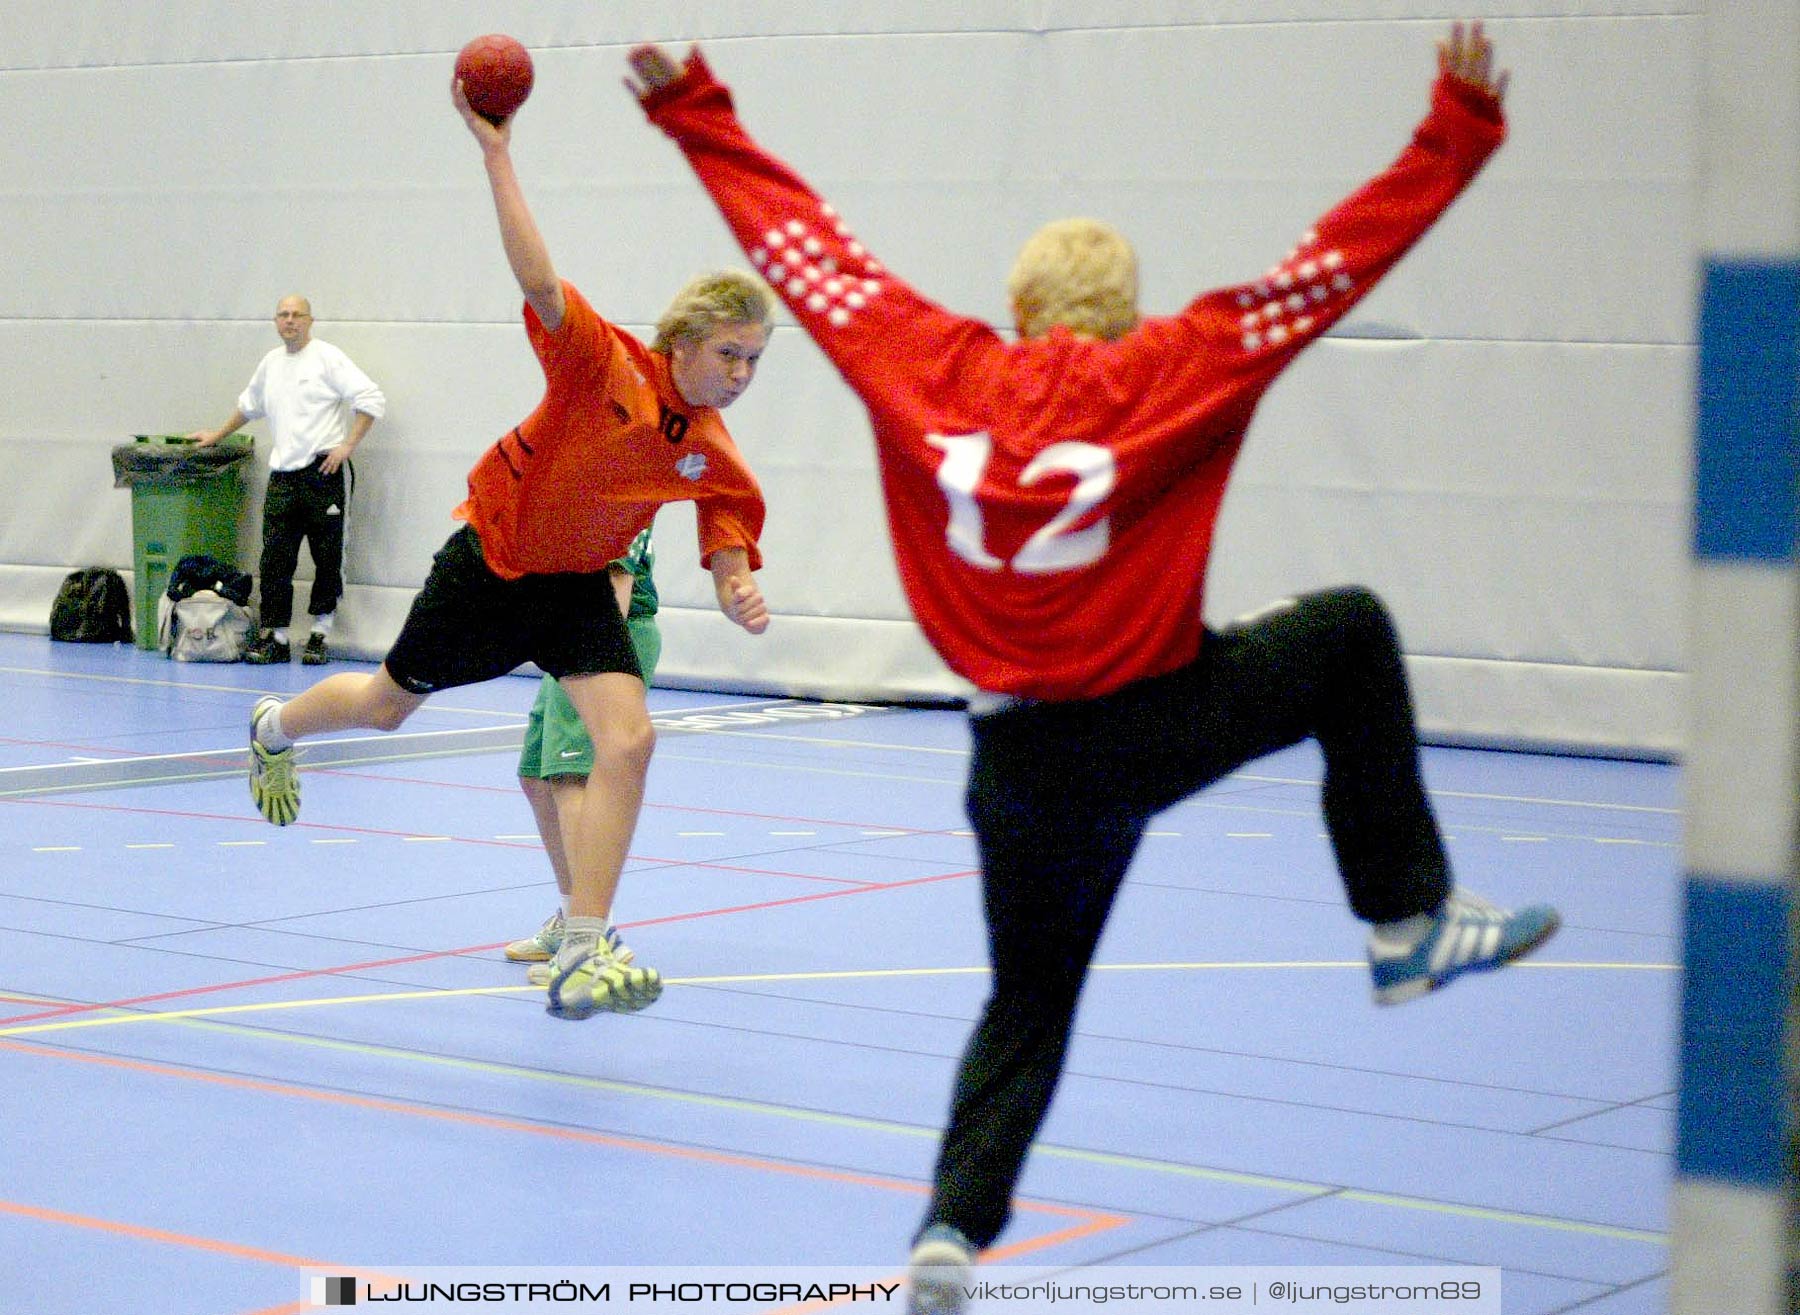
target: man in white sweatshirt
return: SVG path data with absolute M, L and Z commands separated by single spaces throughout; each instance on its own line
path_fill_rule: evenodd
M 354 479 L 350 456 L 385 409 L 383 391 L 337 347 L 312 337 L 313 316 L 307 298 L 289 295 L 280 301 L 273 321 L 283 344 L 264 356 L 225 424 L 189 435 L 204 446 L 214 444 L 250 421 L 266 415 L 271 429 L 271 472 L 264 504 L 260 566 L 260 634 L 244 657 L 253 664 L 284 663 L 290 660 L 289 628 L 293 602 L 293 579 L 302 540 L 309 546 L 316 571 L 308 606 L 313 626 L 301 659 L 309 666 L 329 661 L 327 642 L 342 592 L 344 537 Z

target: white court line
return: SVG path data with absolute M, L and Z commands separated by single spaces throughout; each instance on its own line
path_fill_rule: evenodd
M 268 690 L 235 685 L 218 685 L 201 682 L 76 672 L 30 667 L 0 666 L 0 674 L 39 676 L 52 680 L 68 680 L 141 687 L 162 688 L 242 695 L 247 697 L 268 694 L 291 698 L 293 692 Z M 526 714 L 496 709 L 471 708 L 434 700 L 425 705 L 428 711 L 468 716 L 490 717 L 522 725 Z M 681 716 L 746 709 L 757 706 L 767 706 L 770 700 L 762 699 L 749 703 L 703 704 L 696 707 L 658 711 L 654 716 Z M 807 702 L 807 700 L 780 700 L 784 702 Z
M 961 781 L 891 772 L 864 771 L 784 762 L 736 760 L 725 757 L 700 757 L 659 751 L 658 760 L 686 762 L 711 766 L 734 766 L 766 773 L 776 771 L 853 779 L 867 779 L 938 785 L 961 789 Z M 1203 791 L 1175 806 L 1181 809 L 1199 809 L 1274 817 L 1318 818 L 1317 808 L 1286 808 L 1267 805 L 1223 802 L 1240 796 L 1229 794 L 1215 798 Z M 1462 835 L 1515 835 L 1511 828 L 1458 824 L 1456 831 Z M 1594 837 L 1578 834 L 1550 832 L 1544 838 L 1577 841 L 1592 841 Z M 1673 841 L 1643 840 L 1638 843 L 1661 848 L 1676 847 Z M 973 835 L 968 829 L 942 832 L 919 832 L 925 834 Z M 1606 809 L 1605 804 L 1576 804 L 1580 807 Z M 1620 805 L 1630 811 L 1658 811 Z M 1316 786 L 1318 782 L 1293 782 Z M 1522 798 L 1516 802 L 1532 802 Z
M 100 760 L 0 768 L 0 799 L 224 779 L 244 772 L 245 747 L 166 754 L 132 755 Z M 518 751 L 526 723 L 516 718 L 509 723 L 453 730 L 361 734 L 312 738 L 301 746 L 299 764 L 303 770 L 392 763 L 463 755 Z M 700 709 L 656 714 L 650 719 L 660 732 L 678 734 L 708 733 L 709 728 L 687 726 L 680 719 L 697 715 Z M 805 700 L 779 699 L 726 706 L 737 712 L 804 705 Z M 135 682 L 165 686 L 170 682 Z M 126 678 L 104 677 L 119 683 Z
M 1676 816 L 1681 816 L 1679 808 L 1450 790 L 1427 787 L 1427 794 L 1438 798 L 1539 805 Z M 969 749 L 897 744 L 869 741 L 840 741 L 822 740 L 816 737 L 720 728 L 710 733 L 722 737 L 794 742 L 829 748 L 863 749 L 969 758 Z M 1290 786 L 1316 787 L 1319 781 L 1302 778 L 1284 778 L 1239 772 L 1228 776 L 1223 780 Z
M 382 734 L 311 740 L 303 748 L 302 768 L 331 766 L 341 762 L 388 762 L 444 756 L 443 750 L 404 753 L 406 741 L 430 742 L 441 736 L 505 737 L 523 730 L 520 715 L 434 703 L 427 706 L 438 711 L 503 719 L 507 724 L 466 732 L 421 732 L 414 736 Z M 778 732 L 706 727 L 681 729 L 688 734 L 802 744 L 828 750 L 862 749 L 967 759 L 971 750 L 871 741 L 847 741 Z M 1679 817 L 1679 808 L 1427 788 L 1428 795 L 1439 798 Z M 32 668 L 0 667 L 0 673 L 30 674 L 107 683 L 219 691 L 245 695 L 258 692 L 234 686 L 211 686 L 140 678 L 46 671 Z M 716 712 L 753 712 L 759 708 L 804 705 L 817 701 L 798 699 L 772 699 L 657 711 L 652 721 L 670 720 Z M 39 768 L 0 769 L 0 797 L 63 792 L 24 774 L 45 771 Z M 114 771 L 138 762 L 218 761 L 222 755 L 243 753 L 235 749 L 175 755 L 154 755 L 104 760 L 95 766 Z M 839 776 L 945 785 L 942 779 L 780 764 L 787 769 Z M 1238 772 L 1223 779 L 1227 781 L 1314 788 L 1319 782 L 1303 778 L 1285 778 Z M 161 783 L 231 774 L 229 770 L 185 777 L 158 777 Z M 1297 810 L 1239 807 L 1243 811 L 1259 811 L 1274 815 L 1301 815 Z M 1196 797 L 1183 802 L 1187 805 L 1219 809 L 1229 807 Z M 484 752 L 485 741 L 469 740 L 466 752 Z M 685 761 L 725 762 L 666 755 Z M 6 789 L 16 773 L 18 789 Z M 494 744 L 493 752 L 517 746 Z M 153 782 L 123 781 L 109 784 L 148 784 Z M 365 750 L 380 750 L 363 757 Z M 71 781 L 67 788 L 81 788 Z M 839 704 L 846 708 L 864 705 Z

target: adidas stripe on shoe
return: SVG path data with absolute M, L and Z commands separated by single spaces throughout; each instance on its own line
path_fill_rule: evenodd
M 1494 970 L 1519 959 L 1542 945 L 1560 927 L 1560 915 L 1552 906 L 1536 905 L 1513 911 L 1498 908 L 1477 896 L 1454 891 L 1444 902 L 1419 940 L 1410 949 L 1396 950 L 1384 945 L 1378 936 L 1371 936 L 1369 950 L 1374 999 L 1378 1005 L 1394 1005 L 1416 999 L 1467 973 Z

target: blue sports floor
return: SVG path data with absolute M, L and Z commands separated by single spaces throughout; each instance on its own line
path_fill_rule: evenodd
M 960 714 L 652 691 L 661 736 L 615 919 L 671 985 L 645 1014 L 553 1021 L 499 946 L 536 928 L 555 896 L 507 750 L 535 689 L 518 677 L 436 696 L 399 735 L 308 747 L 301 821 L 280 831 L 256 816 L 241 776 L 245 722 L 255 692 L 297 692 L 320 671 L 174 664 L 157 655 L 4 633 L 0 649 L 0 1309 L 32 1315 L 269 1315 L 307 1310 L 303 1273 L 331 1267 L 876 1264 L 897 1275 L 923 1203 L 954 1064 L 984 992 L 984 940 L 961 793 L 968 743 Z M 1063 1088 L 1029 1168 L 1000 1257 L 1045 1266 L 1477 1265 L 1502 1267 L 1506 1315 L 1645 1315 L 1665 1309 L 1678 948 L 1678 776 L 1671 766 L 1435 749 L 1424 760 L 1460 879 L 1497 902 L 1554 901 L 1566 925 L 1535 962 L 1387 1011 L 1371 1005 L 1360 928 L 1345 911 L 1317 814 L 1317 758 L 1306 748 L 1266 759 L 1158 820 L 1102 944 Z

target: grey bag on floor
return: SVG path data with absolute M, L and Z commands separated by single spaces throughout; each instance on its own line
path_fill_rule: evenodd
M 199 590 L 177 602 L 165 597 L 159 603 L 159 644 L 173 660 L 188 662 L 237 662 L 243 658 L 253 629 L 250 613 L 242 605 L 212 590 Z

